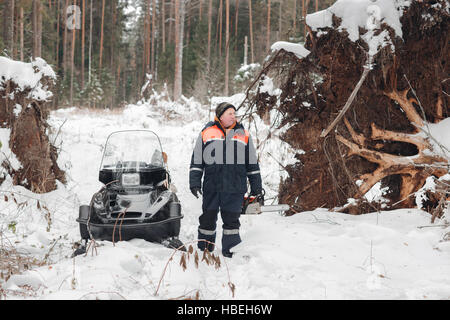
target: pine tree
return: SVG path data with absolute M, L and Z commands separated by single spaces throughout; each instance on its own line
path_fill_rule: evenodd
M 251 56 L 251 61 L 252 65 L 254 62 L 254 50 L 253 33 L 253 25 L 252 12 L 252 8 L 251 1 L 253 0 L 248 0 L 249 19 L 250 40 Z
M 40 57 L 42 56 L 42 20 L 41 1 L 39 0 L 33 0 L 33 11 L 32 15 L 33 33 L 33 58 Z
M 9 55 L 13 57 L 14 47 L 14 7 L 15 3 L 14 0 L 5 0 L 3 12 L 3 42 L 6 49 Z
M 102 0 L 102 6 L 101 25 L 101 31 L 100 46 L 99 63 L 99 67 L 100 71 L 102 68 L 103 54 L 103 50 L 104 32 L 104 27 L 105 9 L 105 0 Z
M 225 47 L 226 45 L 225 66 L 225 88 L 224 92 L 225 96 L 228 96 L 229 90 L 228 86 L 229 84 L 229 46 L 230 34 L 229 29 L 230 15 L 229 0 L 226 0 L 226 42 Z
M 182 94 L 182 72 L 183 50 L 183 38 L 184 30 L 185 8 L 185 0 L 175 0 L 175 65 L 174 88 L 174 100 L 179 100 Z

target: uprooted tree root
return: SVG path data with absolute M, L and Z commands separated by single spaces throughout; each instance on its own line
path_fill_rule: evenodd
M 14 184 L 23 186 L 35 193 L 44 193 L 52 191 L 56 189 L 56 179 L 65 184 L 66 180 L 64 171 L 60 169 L 57 163 L 58 154 L 58 150 L 49 139 L 47 134 L 51 129 L 46 120 L 48 115 L 44 106 L 45 102 L 36 100 L 29 97 L 32 88 L 21 90 L 13 81 L 9 80 L 0 86 L 0 127 L 11 129 L 9 144 L 12 150 L 22 165 L 20 169 L 14 169 L 7 160 L 0 164 L 6 169 L 8 173 L 13 179 Z M 44 77 L 40 82 L 50 85 L 51 80 Z M 21 106 L 20 113 L 16 107 Z
M 401 18 L 403 39 L 396 38 L 392 29 L 384 23 L 381 28 L 390 32 L 395 52 L 388 46 L 380 50 L 373 58 L 371 68 L 347 112 L 325 138 L 320 135 L 341 113 L 367 65 L 367 45 L 362 41 L 351 42 L 345 32 L 338 32 L 339 18 L 333 17 L 333 26 L 320 34 L 311 33 L 305 46 L 311 53 L 305 58 L 299 59 L 294 54 L 281 50 L 269 60 L 259 77 L 247 102 L 248 114 L 255 110 L 262 119 L 266 119 L 270 110 L 276 108 L 282 116 L 279 126 L 290 125 L 281 138 L 295 149 L 304 151 L 296 155 L 297 163 L 285 167 L 289 175 L 280 185 L 278 202 L 291 204 L 291 214 L 320 207 L 335 208 L 347 213 L 357 214 L 375 211 L 380 208 L 380 203 L 368 203 L 364 196 L 377 182 L 388 191 L 384 196 L 383 210 L 416 206 L 414 194 L 423 186 L 426 179 L 431 176 L 438 178 L 449 172 L 449 151 L 446 155 L 427 132 L 427 124 L 437 123 L 450 116 L 449 100 L 450 84 L 448 77 L 450 70 L 448 62 L 450 37 L 448 30 L 449 20 L 448 1 L 424 1 L 411 3 Z M 261 91 L 263 77 L 270 77 L 282 92 L 278 98 Z M 429 197 L 425 207 L 431 213 L 441 202 L 449 201 L 448 194 L 443 193 L 441 197 Z M 356 205 L 349 205 L 349 198 L 354 198 Z
M 450 212 L 450 201 L 447 200 L 450 199 L 450 181 L 441 181 L 437 180 L 436 183 L 436 187 L 433 192 L 427 191 L 428 194 L 426 195 L 428 200 L 423 205 L 428 206 L 427 210 L 432 213 L 431 223 L 435 223 L 434 222 L 436 218 L 444 218 L 446 210 Z M 433 205 L 438 202 L 438 205 Z

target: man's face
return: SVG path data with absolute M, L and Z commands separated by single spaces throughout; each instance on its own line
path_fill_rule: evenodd
M 234 108 L 229 108 L 222 114 L 219 120 L 220 120 L 223 125 L 227 128 L 234 124 L 235 120 L 236 122 L 235 112 Z

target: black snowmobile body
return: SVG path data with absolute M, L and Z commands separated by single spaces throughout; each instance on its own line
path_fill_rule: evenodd
M 79 222 L 81 238 L 86 241 L 90 239 L 114 241 L 129 240 L 135 238 L 141 238 L 148 241 L 160 243 L 168 247 L 184 249 L 182 243 L 178 238 L 180 230 L 180 224 L 183 217 L 181 213 L 181 205 L 176 195 L 172 190 L 170 176 L 166 166 L 167 157 L 163 151 L 158 137 L 154 132 L 146 130 L 117 131 L 110 135 L 107 140 L 99 173 L 99 181 L 104 184 L 100 191 L 94 194 L 89 205 L 80 205 L 78 221 Z

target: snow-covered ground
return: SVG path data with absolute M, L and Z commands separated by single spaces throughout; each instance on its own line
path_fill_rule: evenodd
M 196 239 L 201 202 L 190 193 L 188 186 L 188 167 L 193 146 L 199 132 L 209 118 L 209 109 L 192 100 L 186 99 L 182 105 L 163 101 L 157 105 L 143 104 L 133 105 L 119 111 L 89 111 L 72 108 L 53 112 L 49 120 L 53 128 L 51 138 L 60 149 L 59 164 L 67 173 L 69 183 L 46 195 L 36 195 L 20 187 L 13 187 L 8 179 L 0 188 L 11 192 L 0 198 L 0 223 L 3 233 L 2 243 L 13 245 L 21 252 L 31 254 L 39 260 L 46 258 L 47 264 L 0 281 L 8 299 L 163 299 L 198 296 L 202 299 L 450 299 L 450 241 L 441 241 L 450 228 L 433 227 L 417 228 L 430 225 L 430 215 L 420 210 L 401 210 L 353 216 L 320 209 L 287 217 L 274 213 L 241 217 L 241 235 L 243 242 L 235 248 L 236 254 L 232 259 L 222 259 L 218 269 L 200 260 L 196 268 L 194 254 L 190 255 L 184 271 L 180 265 L 181 253 L 140 239 L 116 243 L 101 241 L 96 253 L 69 258 L 73 252 L 72 244 L 80 239 L 77 221 L 78 205 L 89 203 L 91 195 L 101 187 L 97 176 L 105 140 L 111 132 L 124 129 L 149 129 L 157 133 L 168 156 L 168 166 L 182 205 L 183 217 L 180 238 L 187 245 Z M 286 173 L 280 169 L 277 160 L 284 165 L 292 161 L 292 152 L 275 137 L 260 147 L 260 153 L 264 184 L 270 199 L 275 195 L 281 177 Z M 258 129 L 258 140 L 265 141 L 268 131 L 261 125 Z M 1 135 L 2 144 L 6 146 L 7 135 Z M 222 233 L 219 220 L 218 240 Z M 230 287 L 230 281 L 235 287 L 234 293 Z M 434 224 L 443 224 L 440 219 Z

